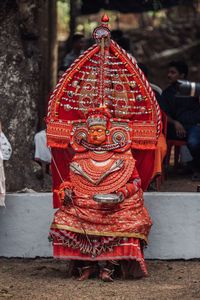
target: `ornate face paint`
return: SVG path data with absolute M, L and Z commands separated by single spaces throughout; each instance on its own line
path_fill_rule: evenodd
M 100 125 L 96 125 L 89 127 L 88 134 L 88 142 L 95 145 L 101 145 L 104 141 L 105 143 L 106 137 L 106 128 L 104 126 Z

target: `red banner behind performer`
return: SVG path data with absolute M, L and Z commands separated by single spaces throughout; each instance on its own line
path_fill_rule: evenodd
M 118 268 L 124 278 L 145 276 L 147 272 L 143 254 L 143 247 L 146 243 L 151 224 L 151 220 L 144 206 L 143 193 L 151 179 L 154 161 L 154 152 L 160 130 L 160 111 L 153 92 L 148 82 L 137 65 L 136 60 L 110 39 L 110 32 L 108 28 L 108 16 L 103 16 L 101 25 L 95 29 L 93 35 L 97 43 L 82 54 L 63 75 L 50 98 L 47 120 L 47 134 L 48 144 L 52 149 L 52 169 L 54 200 L 54 207 L 59 208 L 56 213 L 51 227 L 50 236 L 53 241 L 54 257 L 76 261 L 82 268 L 82 274 L 79 279 L 83 280 L 94 274 L 99 273 L 100 278 L 105 281 L 112 281 L 114 272 Z

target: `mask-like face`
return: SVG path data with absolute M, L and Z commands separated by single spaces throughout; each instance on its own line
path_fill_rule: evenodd
M 104 126 L 100 125 L 96 125 L 89 127 L 88 132 L 88 142 L 95 145 L 101 145 L 104 141 L 105 143 L 106 137 L 106 128 Z

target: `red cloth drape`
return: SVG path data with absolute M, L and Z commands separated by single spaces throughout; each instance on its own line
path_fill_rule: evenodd
M 146 191 L 150 183 L 152 176 L 154 168 L 155 152 L 155 150 L 148 150 L 132 149 L 132 153 L 134 158 L 136 161 L 136 168 L 138 172 L 141 179 L 141 186 L 144 192 L 145 191 Z

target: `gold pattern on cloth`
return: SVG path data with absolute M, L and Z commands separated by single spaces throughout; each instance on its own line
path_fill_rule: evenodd
M 91 198 L 85 198 L 77 196 L 73 203 L 69 202 L 66 206 L 64 206 L 56 212 L 53 224 L 52 224 L 51 228 L 61 229 L 79 233 L 84 233 L 90 235 L 124 237 L 135 237 L 143 239 L 147 242 L 147 237 L 152 223 L 146 208 L 144 207 L 143 194 L 141 189 L 132 196 L 117 204 L 98 204 Z
M 94 236 L 104 236 L 121 237 L 125 238 L 128 237 L 133 237 L 145 240 L 147 242 L 149 241 L 145 235 L 145 234 L 136 233 L 132 232 L 133 233 L 118 232 L 112 233 L 114 232 L 106 232 L 92 231 L 84 230 L 80 228 L 76 228 L 65 225 L 55 224 L 53 223 L 51 226 L 52 229 L 68 230 L 74 232 L 82 234 L 86 234 Z

